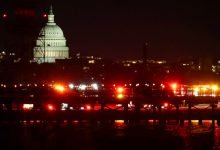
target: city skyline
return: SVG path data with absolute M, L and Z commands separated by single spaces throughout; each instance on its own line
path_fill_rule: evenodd
M 218 49 L 220 48 L 219 42 L 220 40 L 219 19 L 220 13 L 218 10 L 219 3 L 191 2 L 187 2 L 187 1 L 180 3 L 172 1 L 144 2 L 139 1 L 135 2 L 113 1 L 97 1 L 89 2 L 69 1 L 64 3 L 57 0 L 49 1 L 39 2 L 38 9 L 40 8 L 42 12 L 47 12 L 49 4 L 53 4 L 57 22 L 63 30 L 68 42 L 71 51 L 75 53 L 79 52 L 86 55 L 94 55 L 103 57 L 120 59 L 142 58 L 142 50 L 145 42 L 149 42 L 148 54 L 147 52 L 149 58 L 158 59 L 166 59 L 170 60 L 186 56 L 202 56 L 219 57 Z M 7 3 L 14 3 L 12 1 Z M 36 36 L 39 35 L 37 31 Z

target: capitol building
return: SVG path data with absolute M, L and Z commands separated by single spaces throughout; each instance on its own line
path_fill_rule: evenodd
M 36 41 L 36 45 L 33 50 L 34 60 L 32 61 L 39 63 L 55 63 L 56 59 L 68 59 L 69 57 L 69 49 L 66 45 L 66 39 L 64 36 L 62 29 L 55 23 L 53 11 L 52 7 L 51 5 L 48 16 L 48 21 L 44 27 L 42 28 Z

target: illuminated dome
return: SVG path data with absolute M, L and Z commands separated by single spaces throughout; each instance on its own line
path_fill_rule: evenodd
M 42 28 L 40 32 L 33 51 L 34 55 L 34 61 L 40 63 L 53 63 L 57 60 L 55 59 L 65 59 L 69 58 L 69 49 L 66 45 L 66 40 L 63 33 L 62 29 L 57 25 L 56 24 L 54 20 L 54 16 L 52 8 L 52 6 L 51 5 L 50 10 L 48 16 L 48 21 L 45 27 Z
M 60 38 L 64 38 L 63 32 L 61 28 L 57 25 L 48 25 L 44 27 L 43 27 L 40 32 L 39 35 L 40 36 L 44 36 L 45 34 L 45 37 L 49 37 L 56 38 L 54 37 Z

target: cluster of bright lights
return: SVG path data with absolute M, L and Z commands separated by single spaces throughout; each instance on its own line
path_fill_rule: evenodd
M 161 83 L 160 85 L 163 90 L 165 87 L 165 85 Z
M 1 84 L 0 86 L 6 88 L 8 86 L 5 84 Z
M 23 104 L 23 109 L 25 110 L 29 110 L 33 109 L 34 105 L 32 104 Z
M 91 87 L 95 90 L 98 90 L 98 84 L 94 83 L 92 85 L 91 83 Z
M 216 96 L 217 92 L 219 89 L 218 85 L 196 85 L 198 86 L 194 86 L 193 91 L 193 95 L 196 96 Z
M 200 96 L 198 95 L 204 96 L 208 95 L 209 96 L 216 96 L 217 92 L 219 88 L 218 89 L 218 85 L 197 85 L 199 86 L 195 86 L 193 90 L 193 95 L 196 96 Z
M 68 108 L 68 104 L 66 103 L 62 103 L 61 106 L 61 110 L 67 110 Z
M 87 106 L 82 106 L 81 105 L 80 110 L 87 110 L 88 111 L 92 109 L 93 108 L 89 105 L 85 105 Z
M 48 84 L 39 84 L 33 83 L 35 84 L 29 84 L 31 83 L 26 84 L 22 83 L 24 84 L 20 83 L 15 84 L 13 86 L 14 88 L 23 87 L 40 87 L 40 86 L 44 87 Z M 6 88 L 6 85 L 5 86 Z
M 166 103 L 163 103 L 161 107 L 162 109 L 169 108 L 170 104 L 169 106 L 169 103 L 165 102 Z
M 211 87 L 213 91 L 217 91 L 219 89 L 217 85 L 212 85 Z
M 71 107 L 68 103 L 61 103 L 60 108 L 61 111 L 72 110 L 76 109 L 72 106 Z M 48 111 L 56 111 L 57 109 L 55 104 L 50 103 L 50 104 L 45 105 L 45 107 L 47 110 Z M 92 106 L 90 104 L 86 104 L 86 105 L 81 106 L 80 105 L 79 110 L 83 110 L 88 111 L 92 110 Z M 23 104 L 23 109 L 26 110 L 32 110 L 33 108 L 33 104 Z
M 79 84 L 79 90 L 86 90 L 87 86 L 85 84 L 81 84 L 80 86 Z
M 128 104 L 129 109 L 130 108 L 135 107 L 135 106 L 131 100 Z
M 135 86 L 133 87 L 146 86 L 147 87 L 152 86 L 156 86 L 156 84 L 155 83 L 149 84 L 151 83 L 143 83 L 145 84 L 141 83 L 132 83 L 134 84 L 130 83 L 127 83 L 122 86 L 127 87 L 131 86 L 129 87 Z M 113 84 L 113 87 L 117 87 L 117 84 Z M 162 83 L 161 82 L 161 86 L 164 86 L 165 87 Z M 120 85 L 122 85 L 121 83 Z
M 86 90 L 99 90 L 99 87 L 97 83 L 93 83 L 89 85 L 84 84 L 80 84 L 78 87 L 78 89 L 83 91 Z M 75 87 L 73 85 L 72 88 L 70 87 L 71 85 L 68 86 L 72 89 Z M 77 86 L 76 85 L 76 87 L 77 87 Z
M 74 84 L 71 83 L 68 85 L 70 89 L 73 89 L 74 88 Z
M 142 107 L 146 108 L 150 108 L 154 106 L 151 104 L 144 104 L 145 105 Z
M 218 85 L 212 84 L 214 85 L 195 85 L 189 86 L 183 85 L 179 85 L 175 83 L 173 83 L 170 85 L 172 90 L 175 95 L 184 96 L 186 95 L 191 96 L 216 96 L 218 93 L 219 88 Z

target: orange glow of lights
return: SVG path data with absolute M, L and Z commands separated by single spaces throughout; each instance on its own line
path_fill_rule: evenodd
M 199 89 L 198 87 L 194 87 L 193 89 L 194 93 L 197 93 L 198 95 Z
M 218 86 L 216 85 L 212 85 L 212 87 L 211 87 L 213 91 L 217 91 L 218 90 Z
M 193 95 L 195 96 L 199 96 L 199 88 L 198 87 L 194 87 L 193 90 Z
M 115 120 L 115 123 L 124 123 L 124 120 Z
M 206 91 L 208 89 L 205 87 L 200 88 L 204 91 Z
M 123 87 L 119 87 L 116 89 L 117 93 L 123 93 L 124 92 L 124 88 Z
M 196 86 L 194 89 L 194 92 L 198 92 L 199 90 L 198 86 L 197 88 Z
M 175 89 L 176 91 L 177 85 L 176 83 L 172 83 L 171 86 L 171 87 L 174 91 Z
M 62 92 L 66 91 L 65 90 L 64 86 L 57 84 L 58 85 L 54 85 L 55 90 L 62 93 Z
M 117 87 L 116 90 L 116 98 L 121 99 L 125 98 L 124 97 L 124 94 L 123 94 L 125 91 L 126 90 L 122 87 Z
M 124 97 L 124 95 L 122 94 L 117 94 L 117 98 L 119 99 L 123 99 Z
M 191 120 L 192 123 L 198 123 L 200 121 L 198 120 Z

